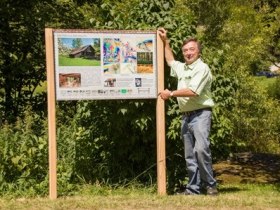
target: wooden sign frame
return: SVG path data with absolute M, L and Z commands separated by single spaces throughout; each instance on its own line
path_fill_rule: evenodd
M 46 28 L 45 31 L 46 60 L 47 76 L 47 84 L 48 106 L 48 130 L 49 152 L 49 195 L 50 199 L 56 199 L 58 195 L 57 194 L 57 153 L 56 130 L 56 87 L 55 72 L 54 39 L 54 33 L 55 29 L 50 28 Z M 165 135 L 165 110 L 164 101 L 157 96 L 156 113 L 156 121 L 157 127 L 156 131 L 157 135 L 157 178 L 158 194 L 162 195 L 166 195 L 166 168 Z M 156 33 L 156 47 L 157 55 L 156 59 L 157 65 L 157 88 L 158 92 L 164 90 L 164 46 L 162 41 L 159 36 L 158 32 L 154 32 Z M 94 30 L 86 30 L 87 33 Z M 117 31 L 121 33 L 126 31 Z M 79 31 L 85 31 L 84 29 Z

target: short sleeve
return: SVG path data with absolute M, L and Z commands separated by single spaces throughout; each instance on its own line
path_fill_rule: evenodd
M 172 61 L 169 65 L 171 69 L 170 71 L 170 75 L 173 77 L 179 78 L 178 77 L 184 69 L 184 66 L 185 64 L 181 62 L 177 61 L 173 60 L 175 61 Z
M 203 68 L 196 72 L 195 73 L 192 77 L 190 82 L 188 86 L 189 90 L 190 89 L 197 94 L 200 95 L 207 84 L 208 84 L 209 80 L 211 81 L 212 79 L 211 73 L 209 68 L 206 64 Z

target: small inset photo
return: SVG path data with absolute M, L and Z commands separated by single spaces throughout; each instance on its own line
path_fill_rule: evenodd
M 115 87 L 116 85 L 116 78 L 109 78 L 105 80 L 104 83 L 104 87 Z
M 141 87 L 142 86 L 142 82 L 141 78 L 135 78 L 135 86 L 137 87 Z
M 64 88 L 69 88 L 80 87 L 81 85 L 81 74 L 79 73 L 70 73 L 64 74 L 60 73 L 59 76 L 59 87 Z

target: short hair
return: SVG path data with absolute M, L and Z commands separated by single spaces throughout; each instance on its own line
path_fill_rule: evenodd
M 198 47 L 199 52 L 202 53 L 202 48 L 203 48 L 201 44 L 197 38 L 191 37 L 189 38 L 188 38 L 183 41 L 182 48 L 187 44 L 190 42 L 196 42 Z

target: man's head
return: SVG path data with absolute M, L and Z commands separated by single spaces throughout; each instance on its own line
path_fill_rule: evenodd
M 196 38 L 189 38 L 183 41 L 182 50 L 184 58 L 187 64 L 190 64 L 197 60 L 200 56 L 200 55 L 202 48 L 201 44 L 199 42 Z

